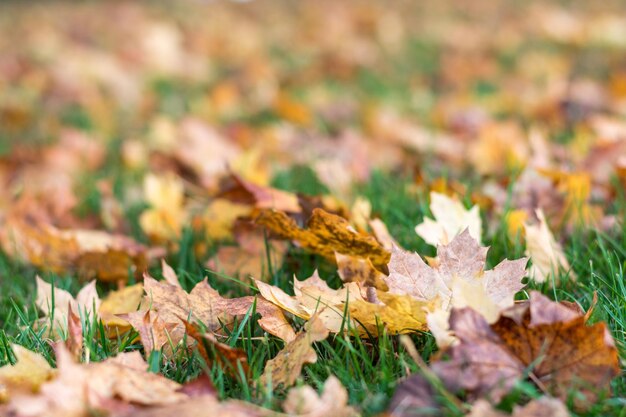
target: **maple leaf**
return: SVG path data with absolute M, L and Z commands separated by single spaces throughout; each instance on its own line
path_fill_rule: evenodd
M 36 266 L 59 273 L 75 271 L 81 276 L 87 278 L 97 278 L 103 281 L 114 282 L 127 279 L 129 270 L 137 272 L 146 268 L 148 255 L 147 248 L 132 239 L 122 235 L 115 235 L 96 230 L 74 229 L 60 229 L 31 215 L 13 212 L 7 216 L 4 228 L 0 234 L 0 244 L 9 255 L 29 262 Z
M 586 325 L 586 316 L 564 305 L 554 302 L 537 292 L 531 292 L 530 300 L 505 310 L 498 321 L 490 325 L 482 315 L 469 308 L 453 310 L 450 316 L 450 327 L 459 342 L 446 350 L 451 360 L 433 362 L 432 369 L 451 391 L 464 390 L 471 399 L 487 397 L 497 402 L 505 394 L 528 372 L 529 378 L 543 390 L 565 400 L 570 390 L 577 389 L 585 395 L 587 400 L 593 400 L 597 391 L 607 389 L 610 381 L 619 371 L 617 352 L 613 340 L 603 322 L 590 326 Z
M 256 285 L 264 299 L 293 314 L 306 320 L 310 319 L 316 314 L 325 325 L 327 329 L 334 333 L 339 332 L 344 326 L 345 319 L 344 314 L 345 309 L 344 302 L 351 300 L 363 300 L 359 286 L 355 283 L 350 283 L 337 290 L 330 288 L 319 276 L 316 270 L 312 276 L 302 281 L 297 280 L 294 276 L 294 288 L 295 296 L 290 296 L 279 288 L 260 281 L 255 280 Z
M 378 242 L 387 250 L 391 252 L 391 251 L 394 246 L 401 247 L 400 245 L 393 237 L 390 233 L 386 225 L 382 220 L 378 219 L 373 219 L 368 222 L 368 224 Z
M 253 208 L 246 204 L 235 203 L 223 198 L 217 198 L 210 203 L 202 214 L 201 219 L 207 238 L 214 240 L 226 240 L 233 237 L 233 226 L 238 218 L 247 216 L 252 213 Z
M 96 290 L 95 280 L 90 282 L 81 289 L 75 299 L 68 291 L 54 287 L 37 276 L 36 278 L 37 292 L 35 303 L 40 310 L 46 315 L 40 322 L 44 323 L 54 316 L 54 322 L 51 331 L 60 331 L 61 333 L 68 328 L 68 321 L 72 311 L 84 313 L 93 317 L 97 314 L 101 302 Z
M 553 276 L 557 280 L 559 275 L 553 275 L 561 271 L 568 271 L 569 275 L 572 279 L 576 278 L 575 274 L 571 272 L 569 263 L 563 252 L 561 247 L 552 234 L 548 226 L 544 214 L 540 209 L 536 213 L 540 223 L 536 225 L 525 224 L 526 248 L 526 253 L 532 261 L 530 273 L 531 278 L 538 282 L 544 282 Z
M 298 198 L 295 194 L 269 187 L 256 184 L 250 181 L 246 180 L 235 174 L 231 174 L 231 176 L 224 181 L 219 197 L 236 203 L 243 204 L 259 209 L 270 209 L 292 213 L 300 213 L 301 209 Z
M 328 213 L 321 209 L 316 208 L 308 222 L 308 229 L 300 229 L 294 220 L 281 211 L 262 211 L 257 218 L 256 222 L 266 227 L 271 231 L 282 237 L 296 241 L 302 247 L 327 258 L 331 260 L 335 260 L 335 252 L 363 258 L 369 258 L 377 269 L 385 271 L 390 255 L 372 236 L 357 233 L 350 226 L 347 220 L 341 217 Z
M 221 246 L 213 257 L 206 264 L 210 269 L 220 271 L 229 276 L 233 276 L 246 277 L 250 276 L 260 279 L 268 278 L 271 267 L 279 268 L 288 249 L 286 242 L 278 241 L 271 241 L 267 240 L 265 234 L 257 227 L 251 227 L 247 224 L 236 226 L 235 235 L 235 240 L 239 246 Z
M 129 313 L 135 312 L 142 301 L 143 285 L 139 284 L 112 291 L 101 301 L 96 290 L 95 281 L 90 282 L 81 289 L 75 298 L 67 291 L 54 287 L 37 276 L 36 280 L 37 286 L 37 295 L 35 303 L 45 316 L 38 323 L 45 324 L 54 315 L 54 325 L 50 330 L 62 335 L 67 330 L 73 330 L 74 334 L 70 332 L 69 336 L 77 337 L 80 324 L 80 320 L 77 314 L 83 313 L 92 318 L 99 318 L 107 330 L 107 334 L 112 337 L 116 337 L 122 332 L 129 328 L 129 322 L 119 317 Z M 70 325 L 74 325 L 73 329 L 69 329 Z
M 122 319 L 118 316 L 136 311 L 141 304 L 144 292 L 143 284 L 142 283 L 125 287 L 108 293 L 106 297 L 102 300 L 99 308 L 98 313 L 103 324 L 107 330 L 107 334 L 111 337 L 116 337 L 121 333 L 129 329 L 130 325 L 127 321 Z
M 200 119 L 191 117 L 187 117 L 180 123 L 179 132 L 174 132 L 174 136 L 179 138 L 173 151 L 173 155 L 183 166 L 187 167 L 196 175 L 203 187 L 211 190 L 215 189 L 220 178 L 228 173 L 228 167 L 241 155 L 241 149 L 234 142 Z
M 419 255 L 394 247 L 389 265 L 389 276 L 383 278 L 389 289 L 390 294 L 407 295 L 418 301 L 439 301 L 429 317 L 429 326 L 442 347 L 453 342 L 446 329 L 447 313 L 452 307 L 470 306 L 476 309 L 490 321 L 496 320 L 501 310 L 513 304 L 515 294 L 525 285 L 521 282 L 525 274 L 527 259 L 505 260 L 491 270 L 484 270 L 488 248 L 481 246 L 469 233 L 466 229 L 448 244 L 438 246 L 436 264 L 432 267 L 426 264 Z
M 324 417 L 328 416 L 339 417 L 355 417 L 360 414 L 352 407 L 348 406 L 348 395 L 345 389 L 337 378 L 331 375 L 324 383 L 322 394 L 318 395 L 312 387 L 308 386 L 304 386 L 296 388 L 290 390 L 282 406 L 284 411 L 291 416 Z
M 158 350 L 166 341 L 171 341 L 173 346 L 178 345 L 185 335 L 185 328 L 183 320 L 197 321 L 206 326 L 209 331 L 219 331 L 223 325 L 227 326 L 233 323 L 236 317 L 243 317 L 254 304 L 261 317 L 258 322 L 262 328 L 272 334 L 285 340 L 291 340 L 296 335 L 279 308 L 265 300 L 251 296 L 232 299 L 222 298 L 217 291 L 210 287 L 206 279 L 198 283 L 190 293 L 185 292 L 180 286 L 158 281 L 146 274 L 144 278 L 144 290 L 146 294 L 142 303 L 142 310 L 129 316 L 119 317 L 127 320 L 132 319 L 131 323 L 138 331 L 142 329 L 148 339 L 152 337 L 157 343 L 148 341 L 146 348 L 151 347 Z M 146 314 L 145 308 L 154 314 L 147 322 L 140 314 Z M 153 325 L 157 325 L 157 328 L 149 329 Z
M 260 379 L 260 384 L 265 385 L 270 385 L 275 388 L 281 385 L 288 387 L 292 385 L 300 375 L 303 366 L 308 363 L 315 363 L 317 360 L 317 355 L 315 351 L 312 347 L 313 343 L 326 339 L 329 334 L 324 323 L 315 315 L 304 325 L 304 330 L 297 334 L 295 339 L 290 342 L 278 353 L 276 357 L 267 362 L 263 373 Z
M 165 176 L 158 176 L 154 174 L 148 174 L 144 180 L 144 197 L 151 206 L 140 215 L 139 222 L 143 231 L 154 240 L 159 241 L 166 241 L 173 240 L 179 237 L 186 215 L 184 208 L 184 191 L 183 184 L 181 179 L 173 175 Z
M 153 406 L 164 405 L 183 401 L 189 397 L 181 391 L 181 385 L 162 376 L 147 371 L 148 366 L 138 352 L 124 353 L 101 362 L 82 365 L 74 362 L 70 354 L 62 344 L 56 344 L 55 349 L 58 370 L 53 377 L 40 385 L 39 393 L 16 396 L 8 405 L 9 411 L 21 416 L 34 416 L 38 415 L 55 416 L 86 416 L 95 410 L 118 412 L 140 406 Z M 31 372 L 23 369 L 22 372 Z
M 374 267 L 370 259 L 363 259 L 336 253 L 336 260 L 338 269 L 338 273 L 341 279 L 344 283 L 355 282 L 360 286 L 363 297 L 369 299 L 372 292 L 367 289 L 378 289 L 383 291 L 387 291 L 388 287 L 384 280 L 384 275 Z M 370 294 L 368 297 L 368 291 Z
M 157 351 L 166 346 L 164 352 L 169 356 L 172 352 L 171 347 L 167 344 L 170 339 L 170 334 L 177 325 L 174 323 L 166 323 L 161 319 L 159 315 L 149 310 L 145 311 L 137 311 L 125 314 L 117 314 L 117 317 L 124 320 L 137 331 L 147 359 L 153 351 Z
M 516 417 L 569 417 L 570 415 L 567 408 L 563 402 L 554 398 L 545 396 L 538 399 L 534 399 L 527 404 L 521 407 L 516 405 L 513 410 L 512 414 L 505 413 L 495 409 L 490 403 L 484 400 L 478 400 L 473 406 L 471 411 L 466 417 L 505 417 L 509 416 Z
M 415 232 L 429 244 L 435 246 L 448 243 L 458 234 L 464 230 L 469 230 L 469 234 L 479 242 L 481 241 L 482 225 L 478 205 L 474 206 L 470 210 L 466 210 L 462 203 L 443 194 L 435 192 L 430 192 L 430 209 L 435 219 L 425 218 L 423 223 L 416 226 Z
M 368 334 L 378 334 L 378 329 L 382 324 L 388 333 L 395 334 L 410 333 L 421 330 L 426 330 L 427 316 L 429 310 L 433 310 L 438 302 L 436 301 L 420 301 L 408 295 L 401 295 L 381 291 L 377 291 L 377 303 L 360 300 L 351 301 L 349 305 L 350 317 L 360 326 L 364 327 Z
M 304 386 L 289 390 L 283 406 L 284 413 L 262 408 L 253 404 L 235 400 L 218 401 L 215 395 L 204 395 L 194 396 L 183 401 L 170 405 L 133 410 L 129 413 L 125 414 L 119 417 L 159 417 L 205 415 L 210 415 L 234 417 L 324 417 L 328 416 L 347 417 L 356 417 L 361 415 L 346 403 L 348 398 L 346 390 L 336 378 L 332 376 L 325 381 L 321 396 L 312 387 Z
M 5 365 L 0 368 L 0 402 L 5 402 L 12 396 L 14 392 L 23 392 L 30 393 L 37 392 L 41 386 L 43 384 L 55 376 L 55 372 L 43 356 L 27 349 L 20 345 L 12 344 L 11 349 L 15 357 L 15 363 Z

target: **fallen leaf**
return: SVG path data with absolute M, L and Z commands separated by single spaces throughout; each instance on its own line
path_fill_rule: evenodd
M 255 221 L 282 237 L 296 241 L 304 248 L 321 255 L 331 260 L 335 260 L 335 252 L 363 258 L 369 258 L 377 269 L 385 271 L 390 255 L 372 236 L 357 233 L 350 226 L 347 220 L 335 215 L 328 213 L 321 209 L 316 208 L 308 222 L 308 229 L 300 229 L 295 221 L 282 212 L 265 210 L 261 212 Z
M 137 311 L 142 301 L 144 291 L 143 284 L 135 284 L 137 285 L 128 286 L 121 289 L 110 292 L 101 302 L 98 312 L 101 319 L 106 328 L 109 335 L 115 337 L 119 334 L 129 329 L 130 325 L 127 321 L 120 318 L 117 316 Z
M 165 346 L 164 352 L 169 355 L 173 351 L 168 343 L 171 340 L 169 334 L 177 325 L 173 323 L 166 323 L 156 314 L 149 310 L 147 311 L 137 311 L 125 314 L 116 314 L 120 319 L 124 320 L 138 332 L 141 343 L 144 348 L 145 357 L 148 359 L 153 351 L 158 351 Z
M 229 299 L 228 311 L 232 315 L 238 317 L 243 317 L 249 312 L 252 306 L 254 306 L 254 311 L 261 316 L 258 320 L 259 326 L 267 332 L 283 340 L 288 343 L 294 339 L 296 335 L 292 327 L 286 319 L 281 309 L 269 301 L 261 297 L 247 296 L 244 297 Z
M 546 396 L 536 399 L 523 406 L 515 406 L 512 415 L 495 409 L 488 401 L 483 400 L 479 400 L 474 404 L 470 413 L 465 416 L 470 417 L 505 417 L 509 416 L 516 417 L 569 417 L 570 415 L 565 405 L 560 400 Z
M 282 406 L 285 413 L 291 416 L 314 417 L 325 417 L 329 416 L 338 417 L 355 417 L 359 415 L 356 410 L 348 405 L 348 394 L 345 389 L 337 378 L 331 375 L 325 382 L 321 396 L 310 386 L 304 386 L 296 388 L 290 390 Z
M 163 259 L 162 258 L 161 265 L 163 278 L 167 281 L 166 282 L 172 285 L 182 288 L 179 281 L 178 277 L 176 273 L 171 266 L 167 264 L 167 262 Z
M 144 180 L 144 197 L 151 206 L 140 215 L 139 222 L 143 231 L 154 240 L 160 242 L 174 240 L 179 238 L 186 216 L 184 205 L 184 192 L 182 180 L 174 175 L 162 176 L 158 176 L 154 174 L 148 174 Z
M 256 311 L 263 316 L 257 321 L 263 329 L 278 337 L 290 340 L 295 336 L 293 330 L 280 310 L 267 301 L 250 297 L 246 297 L 230 299 L 222 298 L 217 291 L 210 287 L 206 279 L 200 282 L 188 294 L 180 287 L 163 282 L 157 281 L 147 274 L 144 278 L 144 285 L 145 295 L 142 306 L 155 314 L 168 330 L 167 335 L 173 346 L 179 345 L 185 334 L 185 328 L 182 319 L 197 321 L 206 326 L 209 331 L 219 331 L 222 327 L 231 325 L 237 317 L 243 317 L 256 302 Z M 135 321 L 138 326 L 143 326 L 143 322 Z
M 253 277 L 257 279 L 268 279 L 273 271 L 281 267 L 288 248 L 286 242 L 276 241 L 271 241 L 257 228 L 251 228 L 246 225 L 238 227 L 235 233 L 235 239 L 238 246 L 221 246 L 216 253 L 207 263 L 207 267 L 213 270 L 221 272 L 230 277 Z
M 415 227 L 415 232 L 429 244 L 435 246 L 448 243 L 464 230 L 468 230 L 470 235 L 479 242 L 481 242 L 482 228 L 482 223 L 478 206 L 474 206 L 470 210 L 466 210 L 462 203 L 443 194 L 432 192 L 430 194 L 430 209 L 435 219 L 425 218 L 423 222 Z
M 0 367 L 0 386 L 7 386 L 7 398 L 0 394 L 0 401 L 4 402 L 10 398 L 15 391 L 19 392 L 24 391 L 28 393 L 34 393 L 38 391 L 41 386 L 55 376 L 55 372 L 44 357 L 19 345 L 12 344 L 11 349 L 15 356 L 16 361 L 14 365 L 8 364 Z
M 353 225 L 360 231 L 366 231 L 371 216 L 372 208 L 370 201 L 364 197 L 359 196 L 355 200 L 350 210 L 350 217 Z
M 341 279 L 345 283 L 354 282 L 358 283 L 362 290 L 365 290 L 365 294 L 362 294 L 364 298 L 368 298 L 367 291 L 368 288 L 377 289 L 384 291 L 388 291 L 388 287 L 384 279 L 384 275 L 374 267 L 369 259 L 358 258 L 336 253 L 336 260 L 338 268 L 338 273 Z
M 79 360 L 82 358 L 83 350 L 83 329 L 80 317 L 73 311 L 71 304 L 70 303 L 68 310 L 69 310 L 68 321 L 68 336 L 65 342 L 65 344 L 68 350 L 73 356 L 75 359 Z
M 147 267 L 147 248 L 124 235 L 113 235 L 99 230 L 67 229 L 60 229 L 26 214 L 13 213 L 7 217 L 4 229 L 0 235 L 0 242 L 4 250 L 10 255 L 27 261 L 36 266 L 58 273 L 74 271 L 84 278 L 97 278 L 103 281 L 115 282 L 128 279 L 129 271 L 137 273 Z
M 372 219 L 368 223 L 375 237 L 378 241 L 386 250 L 391 252 L 392 248 L 395 246 L 399 248 L 401 247 L 397 242 L 391 235 L 386 225 L 382 220 L 378 219 Z
M 401 295 L 381 291 L 377 291 L 377 303 L 360 300 L 351 301 L 349 305 L 350 317 L 358 324 L 357 329 L 361 326 L 367 330 L 368 334 L 377 335 L 379 327 L 383 326 L 386 331 L 391 334 L 400 334 L 426 330 L 427 317 L 428 311 L 434 309 L 438 301 L 420 301 L 408 295 Z
M 54 287 L 37 276 L 36 278 L 37 292 L 35 303 L 39 309 L 44 313 L 45 317 L 39 321 L 45 324 L 49 324 L 50 318 L 54 317 L 54 321 L 51 332 L 60 332 L 62 335 L 68 328 L 68 321 L 72 312 L 84 313 L 94 319 L 101 303 L 96 291 L 95 281 L 92 281 L 81 289 L 77 295 L 76 299 L 67 291 Z
M 580 390 L 587 398 L 575 400 L 580 407 L 588 406 L 594 399 L 597 392 L 608 389 L 610 380 L 619 373 L 617 353 L 613 340 L 603 322 L 588 327 L 585 323 L 585 316 L 561 304 L 554 302 L 537 292 L 531 292 L 530 301 L 506 309 L 498 321 L 490 325 L 483 316 L 469 308 L 453 310 L 450 316 L 450 328 L 459 342 L 446 350 L 450 361 L 437 361 L 430 365 L 449 390 L 456 392 L 462 390 L 472 399 L 487 397 L 496 402 L 529 372 L 529 379 L 545 392 L 565 400 L 572 389 Z
M 300 376 L 303 366 L 308 363 L 315 363 L 317 360 L 317 355 L 311 344 L 315 342 L 322 341 L 328 337 L 329 333 L 323 322 L 315 316 L 304 325 L 304 330 L 297 334 L 295 339 L 290 342 L 278 353 L 276 357 L 268 361 L 259 382 L 262 386 L 266 385 L 276 388 L 280 386 L 288 387 L 294 384 L 297 378 Z
M 75 363 L 63 345 L 56 345 L 55 349 L 58 369 L 54 378 L 42 384 L 38 393 L 16 397 L 8 405 L 10 411 L 20 416 L 86 416 L 97 410 L 101 412 L 124 410 L 134 406 L 155 406 L 176 403 L 186 400 L 188 396 L 181 392 L 181 385 L 162 376 L 147 371 L 147 365 L 138 352 L 122 353 L 117 356 L 98 363 L 82 364 Z
M 297 280 L 294 276 L 294 296 L 289 295 L 279 288 L 263 282 L 255 280 L 256 285 L 264 299 L 265 299 L 286 311 L 306 320 L 311 319 L 315 314 L 323 322 L 328 330 L 334 333 L 339 332 L 344 326 L 346 320 L 344 316 L 345 308 L 344 304 L 353 300 L 363 300 L 360 289 L 356 283 L 349 283 L 345 286 L 337 290 L 330 288 L 319 276 L 316 270 L 312 276 L 302 281 Z
M 298 213 L 302 211 L 297 196 L 291 193 L 273 188 L 256 184 L 242 178 L 234 173 L 227 179 L 223 185 L 219 197 L 236 203 L 243 204 L 254 207 L 258 209 L 270 209 L 292 213 Z
M 488 248 L 481 246 L 469 233 L 466 229 L 448 244 L 438 246 L 436 266 L 428 266 L 418 254 L 405 251 L 398 248 L 393 248 L 389 269 L 389 276 L 383 278 L 389 288 L 389 293 L 399 295 L 407 295 L 418 301 L 439 301 L 431 311 L 434 316 L 429 321 L 432 326 L 433 333 L 442 347 L 453 341 L 443 325 L 447 322 L 445 315 L 452 307 L 472 306 L 491 322 L 497 319 L 501 310 L 513 305 L 515 294 L 524 287 L 521 279 L 526 275 L 525 266 L 528 259 L 504 260 L 491 270 L 484 271 Z
M 530 271 L 530 277 L 537 282 L 541 283 L 546 281 L 552 277 L 558 282 L 559 277 L 558 272 L 563 271 L 567 272 L 572 279 L 577 278 L 571 270 L 569 263 L 559 243 L 557 243 L 548 226 L 544 214 L 540 209 L 536 213 L 539 220 L 537 225 L 525 224 L 526 248 L 526 255 L 530 257 L 532 263 Z
M 201 215 L 202 222 L 207 238 L 215 241 L 232 239 L 233 235 L 233 229 L 235 222 L 238 218 L 247 216 L 252 213 L 252 207 L 248 206 L 250 205 L 235 203 L 223 198 L 219 198 L 212 201 Z

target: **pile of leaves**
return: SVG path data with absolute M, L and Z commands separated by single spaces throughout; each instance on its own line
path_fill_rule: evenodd
M 626 404 L 623 370 L 626 327 L 626 291 L 623 284 L 626 195 L 626 23 L 622 4 L 574 2 L 568 8 L 536 1 L 521 5 L 497 1 L 420 3 L 303 1 L 292 4 L 268 1 L 161 4 L 128 2 L 6 4 L 0 9 L 0 414 L 15 416 L 166 416 L 170 415 L 285 416 L 518 416 L 614 415 Z

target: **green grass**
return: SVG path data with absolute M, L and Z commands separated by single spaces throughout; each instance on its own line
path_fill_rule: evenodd
M 419 367 L 400 343 L 398 337 L 385 335 L 377 338 L 361 338 L 349 335 L 331 335 L 327 340 L 314 345 L 319 357 L 317 363 L 305 367 L 298 383 L 320 387 L 329 375 L 335 374 L 348 389 L 351 404 L 358 406 L 367 417 L 384 411 L 399 381 L 411 373 L 419 371 Z M 595 291 L 598 295 L 598 302 L 591 320 L 607 322 L 618 345 L 623 363 L 626 353 L 626 285 L 624 281 L 624 271 L 626 264 L 626 229 L 610 235 L 592 231 L 580 232 L 566 241 L 565 250 L 578 277 L 573 283 L 565 276 L 560 277 L 564 283 L 556 289 L 530 284 L 527 289 L 536 288 L 556 299 L 578 302 L 585 309 L 590 306 Z M 252 312 L 231 330 L 225 343 L 248 351 L 252 379 L 231 378 L 215 363 L 208 369 L 197 353 L 178 348 L 170 358 L 156 353 L 149 358 L 151 369 L 179 382 L 185 382 L 204 372 L 209 373 L 221 398 L 237 398 L 278 409 L 285 392 L 255 387 L 251 382 L 259 378 L 265 365 L 284 346 L 281 341 L 264 333 L 259 327 Z M 39 316 L 34 304 L 34 278 L 37 271 L 0 254 L 0 327 L 0 365 L 14 360 L 9 345 L 15 343 L 42 353 L 53 364 L 54 358 L 46 336 L 46 329 L 33 326 Z M 375 213 L 385 221 L 400 243 L 423 254 L 433 254 L 433 250 L 417 237 L 413 228 L 427 212 L 424 202 L 406 192 L 407 179 L 403 180 L 377 173 L 359 192 L 371 199 Z M 191 249 L 196 237 L 187 232 L 181 240 L 179 252 L 171 255 L 168 260 L 178 273 L 185 287 L 189 288 L 208 274 L 211 282 L 222 294 L 232 297 L 250 293 L 248 286 L 210 273 L 203 268 Z M 114 339 L 107 338 L 101 323 L 83 318 L 86 349 L 90 361 L 99 361 L 123 351 L 141 350 L 133 332 Z M 338 283 L 333 267 L 318 257 L 313 257 L 299 249 L 293 248 L 285 265 L 274 265 L 271 282 L 290 292 L 293 272 L 301 278 L 318 266 L 331 283 Z M 613 396 L 598 403 L 585 416 L 625 415 L 626 378 L 622 375 L 613 381 Z M 498 232 L 486 241 L 492 246 L 489 259 L 491 265 L 505 257 L 514 258 L 522 255 L 523 250 Z M 424 360 L 428 361 L 437 349 L 433 339 L 429 334 L 416 334 L 411 337 Z M 74 277 L 43 274 L 44 279 L 75 294 L 80 285 Z M 538 395 L 534 387 L 522 384 L 504 400 L 503 405 L 512 406 L 515 402 Z M 296 180 L 288 184 L 276 183 L 297 191 L 315 189 L 318 185 L 307 183 L 305 174 L 304 184 Z M 455 415 L 453 404 L 447 404 L 451 415 Z M 296 318 L 294 325 L 301 326 L 302 322 Z M 101 285 L 100 293 L 104 294 L 107 288 Z M 157 268 L 152 274 L 161 276 Z
M 446 128 L 435 118 L 438 101 L 453 92 L 441 79 L 445 51 L 436 39 L 408 36 L 404 46 L 392 56 L 387 56 L 374 68 L 360 68 L 349 81 L 322 76 L 315 80 L 316 85 L 323 85 L 334 98 L 350 97 L 359 105 L 390 106 L 425 127 Z M 626 228 L 623 223 L 626 201 L 623 188 L 615 187 L 619 195 L 607 211 L 616 214 L 622 223 L 609 233 L 587 230 L 577 230 L 563 242 L 566 254 L 578 279 L 574 282 L 561 273 L 559 287 L 530 283 L 518 298 L 526 298 L 525 292 L 536 288 L 553 299 L 573 301 L 588 309 L 596 293 L 599 298 L 590 322 L 605 321 L 617 343 L 623 371 L 626 367 Z M 420 372 L 420 368 L 396 336 L 361 338 L 348 333 L 314 344 L 319 358 L 316 364 L 306 365 L 297 384 L 310 384 L 319 389 L 329 375 L 336 375 L 348 391 L 350 401 L 368 417 L 384 411 L 399 382 L 411 373 Z M 265 364 L 285 345 L 279 340 L 266 334 L 257 324 L 253 310 L 233 328 L 224 330 L 230 335 L 224 342 L 247 351 L 252 376 L 250 380 L 230 377 L 217 363 L 208 368 L 197 353 L 176 347 L 172 356 L 153 353 L 149 359 L 150 369 L 179 382 L 188 381 L 205 372 L 211 377 L 221 398 L 238 398 L 278 410 L 286 391 L 260 388 L 250 383 L 262 374 Z M 41 353 L 54 365 L 54 358 L 45 327 L 35 325 L 41 315 L 34 304 L 36 274 L 75 295 L 82 285 L 75 276 L 50 274 L 21 263 L 0 252 L 0 366 L 15 361 L 9 344 L 16 343 Z M 415 181 L 409 171 L 418 169 L 425 178 L 445 175 L 446 167 L 429 167 L 427 155 L 412 155 L 411 166 L 401 173 L 374 173 L 368 182 L 355 186 L 355 193 L 371 200 L 373 216 L 381 218 L 401 245 L 426 256 L 435 256 L 435 250 L 415 234 L 414 228 L 429 212 L 425 191 L 413 192 Z M 122 202 L 124 193 L 132 187 L 140 187 L 144 173 L 123 169 L 119 151 L 123 138 L 140 137 L 149 129 L 149 120 L 139 114 L 113 109 L 114 126 L 108 140 L 108 158 L 102 169 L 80 178 L 78 194 L 83 197 L 76 214 L 85 217 L 99 213 L 101 205 L 97 182 L 102 179 L 111 179 L 115 196 Z M 53 141 L 47 121 L 55 120 L 65 127 L 74 127 L 99 136 L 97 121 L 78 105 L 51 107 L 37 97 L 29 97 L 25 104 L 33 113 L 32 122 L 19 132 L 0 125 L 0 156 L 11 154 L 12 143 L 43 145 Z M 207 94 L 207 87 L 232 78 L 236 82 L 236 68 L 211 61 L 216 75 L 197 84 L 174 79 L 154 79 L 148 88 L 154 94 L 155 114 L 171 117 L 174 122 L 194 113 L 193 102 Z M 576 72 L 603 82 L 616 66 L 605 60 L 589 59 L 591 53 L 605 55 L 594 47 L 580 51 L 545 40 L 530 38 L 515 48 L 498 51 L 502 74 L 514 73 L 530 51 L 542 51 L 576 62 Z M 177 272 L 183 287 L 188 290 L 205 277 L 225 298 L 254 294 L 246 280 L 220 276 L 205 269 L 202 259 L 196 259 L 193 248 L 200 237 L 186 229 L 177 245 L 178 251 L 168 255 L 167 261 Z M 340 283 L 334 265 L 297 247 L 291 247 L 283 265 L 272 265 L 270 282 L 291 293 L 294 273 L 299 279 L 307 278 L 316 269 L 335 289 Z M 83 318 L 85 347 L 89 361 L 99 361 L 125 351 L 142 350 L 133 331 L 110 340 L 100 322 Z M 275 46 L 271 53 L 271 62 L 288 70 L 279 80 L 304 103 L 312 83 L 304 69 L 311 63 L 290 48 Z M 328 191 L 309 167 L 298 166 L 275 174 L 272 183 L 274 187 L 316 196 Z M 524 246 L 508 237 L 505 223 L 500 223 L 483 240 L 490 248 L 487 267 L 492 267 L 505 258 L 514 259 L 524 255 Z M 247 108 L 244 100 L 236 116 L 213 121 L 220 129 L 239 124 L 258 128 L 282 122 L 271 108 Z M 626 377 L 623 373 L 612 382 L 613 396 L 602 400 L 582 416 L 626 416 Z M 500 77 L 493 80 L 477 79 L 467 86 L 472 106 L 504 91 Z M 137 221 L 146 203 L 136 202 L 125 209 L 131 235 L 140 242 L 148 242 Z M 350 127 L 359 132 L 364 126 L 358 112 L 346 125 L 336 126 L 317 119 L 312 133 L 331 134 Z M 523 382 L 502 402 L 505 409 L 540 394 L 534 386 Z M 428 363 L 437 350 L 434 340 L 428 332 L 410 336 L 423 359 Z M 548 136 L 554 141 L 566 143 L 575 137 L 571 125 L 552 129 L 548 125 Z M 525 126 L 534 126 L 536 121 L 526 119 L 515 110 L 504 109 L 493 116 L 518 120 Z M 448 415 L 459 416 L 466 412 L 440 394 Z M 472 174 L 463 179 L 469 191 L 480 179 Z M 7 90 L 23 93 L 24 87 L 7 83 Z M 113 287 L 99 283 L 99 294 L 103 296 Z M 152 266 L 151 275 L 161 277 L 161 269 Z M 293 323 L 299 330 L 304 322 L 294 318 Z

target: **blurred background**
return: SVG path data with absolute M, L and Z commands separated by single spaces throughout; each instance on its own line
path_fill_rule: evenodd
M 373 171 L 396 172 L 417 182 L 442 177 L 482 180 L 487 198 L 471 197 L 485 206 L 500 205 L 511 174 L 531 165 L 542 169 L 544 178 L 557 184 L 572 173 L 585 172 L 571 187 L 585 198 L 607 199 L 616 192 L 606 186 L 612 175 L 626 171 L 623 118 L 626 114 L 626 19 L 622 2 L 408 1 L 260 1 L 102 2 L 3 2 L 0 6 L 0 180 L 3 206 L 27 191 L 51 202 L 56 223 L 64 226 L 64 211 L 97 212 L 110 194 L 128 206 L 138 198 L 146 172 L 173 172 L 211 195 L 230 171 L 255 183 L 314 194 L 329 192 L 350 204 L 352 185 L 367 181 Z

